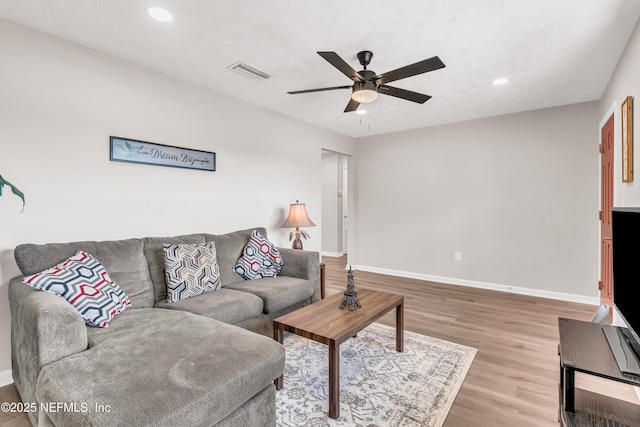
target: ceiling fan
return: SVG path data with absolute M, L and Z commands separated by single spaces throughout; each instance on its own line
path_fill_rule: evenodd
M 353 81 L 353 85 L 330 87 L 288 92 L 288 94 L 297 94 L 342 89 L 352 89 L 352 96 L 344 112 L 356 111 L 361 103 L 368 103 L 374 101 L 380 93 L 422 104 L 431 98 L 431 96 L 387 85 L 387 83 L 446 67 L 437 56 L 378 75 L 373 70 L 366 70 L 374 54 L 370 51 L 361 51 L 356 56 L 364 69 L 357 72 L 335 52 L 316 52 L 323 58 Z

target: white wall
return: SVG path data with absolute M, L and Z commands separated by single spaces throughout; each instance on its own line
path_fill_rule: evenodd
M 614 72 L 606 90 L 599 103 L 599 117 L 603 122 L 615 112 L 614 149 L 614 206 L 640 206 L 640 164 L 640 114 L 640 22 L 632 34 Z M 621 105 L 627 96 L 634 96 L 633 120 L 635 137 L 634 170 L 634 181 L 627 183 L 622 183 L 621 138 Z
M 418 277 L 435 277 L 455 282 L 518 287 L 536 291 L 583 296 L 590 300 L 597 297 L 598 247 L 597 221 L 598 199 L 597 103 L 592 102 L 464 122 L 360 139 L 357 152 L 357 205 L 358 245 L 356 254 L 349 248 L 349 260 L 359 268 Z M 454 262 L 454 251 L 462 251 L 462 261 Z
M 199 232 L 222 233 L 255 226 L 266 226 L 271 239 L 278 245 L 289 246 L 287 229 L 280 228 L 290 205 L 297 199 L 305 201 L 311 218 L 321 218 L 321 147 L 353 154 L 355 142 L 350 138 L 199 88 L 183 84 L 171 78 L 55 38 L 0 20 L 0 174 L 20 188 L 26 194 L 27 202 L 24 212 L 20 213 L 21 202 L 6 187 L 0 201 L 0 374 L 10 368 L 10 323 L 7 287 L 9 279 L 19 273 L 13 258 L 13 248 L 20 243 L 39 243 L 81 240 L 102 240 Z M 212 172 L 109 162 L 109 135 L 217 152 L 217 172 Z M 304 248 L 319 251 L 321 247 L 321 224 Z

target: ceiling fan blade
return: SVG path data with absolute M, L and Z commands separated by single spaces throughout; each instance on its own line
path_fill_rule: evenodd
M 445 64 L 440 60 L 438 56 L 434 56 L 434 57 L 400 68 L 381 74 L 375 77 L 375 80 L 380 86 L 390 82 L 439 69 L 445 67 Z
M 422 104 L 431 98 L 431 96 L 407 90 L 385 85 L 380 86 L 378 91 L 379 93 L 411 101 Z
M 312 89 L 306 90 L 294 91 L 286 92 L 289 94 L 296 94 L 307 93 L 325 91 L 341 89 L 352 89 L 352 88 L 352 85 L 344 86 L 331 87 Z
M 344 111 L 345 113 L 357 110 L 360 104 L 360 103 L 352 99 L 350 99 L 350 100 Z
M 323 58 L 353 81 L 358 82 L 362 82 L 366 80 L 363 77 L 341 58 L 337 53 L 333 52 L 326 52 L 316 52 Z

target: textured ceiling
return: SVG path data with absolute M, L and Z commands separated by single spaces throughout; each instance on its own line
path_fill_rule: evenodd
M 640 0 L 372 0 L 365 1 L 239 0 L 58 0 L 0 0 L 0 17 L 161 72 L 187 82 L 354 137 L 360 137 L 482 117 L 600 99 L 640 14 Z M 362 49 L 375 52 L 369 68 L 380 73 L 438 55 L 447 68 L 393 82 L 394 86 L 434 96 L 422 105 L 384 95 L 362 107 L 368 114 L 342 113 L 351 95 L 348 90 L 292 95 L 286 91 L 351 84 L 348 79 L 315 53 L 319 51 L 336 51 L 356 70 L 361 70 L 355 54 Z M 265 81 L 251 80 L 226 69 L 239 60 L 273 76 Z M 174 12 L 174 21 L 165 24 L 151 20 L 144 10 L 150 5 L 161 5 Z M 489 83 L 497 77 L 509 77 L 508 85 L 494 87 Z

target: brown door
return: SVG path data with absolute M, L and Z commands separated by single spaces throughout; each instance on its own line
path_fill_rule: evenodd
M 600 281 L 601 299 L 602 304 L 612 307 L 613 282 L 612 271 L 612 239 L 611 212 L 613 205 L 613 183 L 614 175 L 613 166 L 614 160 L 613 156 L 614 142 L 614 116 L 612 115 L 601 130 L 601 210 L 600 214 L 601 234 L 601 277 Z

